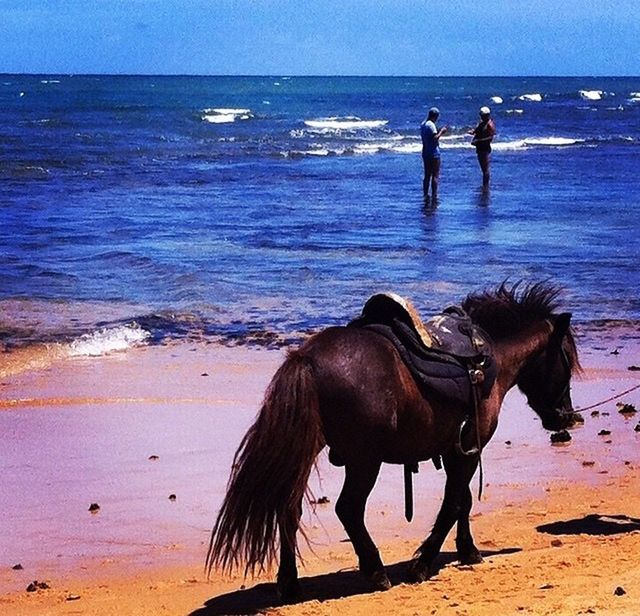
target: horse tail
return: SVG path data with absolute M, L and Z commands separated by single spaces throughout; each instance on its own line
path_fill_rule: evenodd
M 294 535 L 279 538 L 294 545 L 302 500 L 307 490 L 307 481 L 323 442 L 317 390 L 310 361 L 298 351 L 290 353 L 276 373 L 267 389 L 261 409 L 255 421 L 244 437 L 235 455 L 226 495 L 213 528 L 205 566 L 208 573 L 214 568 L 228 573 L 244 564 L 244 574 L 261 572 L 270 567 L 276 558 L 276 534 L 280 524 Z M 295 526 L 291 531 L 291 520 L 295 520 Z

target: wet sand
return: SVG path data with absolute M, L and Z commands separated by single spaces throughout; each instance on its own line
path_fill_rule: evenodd
M 0 498 L 0 612 L 4 614 L 204 614 L 253 613 L 266 610 L 275 601 L 269 575 L 253 580 L 215 575 L 208 582 L 202 571 L 209 531 L 224 492 L 233 453 L 257 411 L 265 387 L 283 357 L 283 351 L 184 343 L 174 346 L 141 348 L 104 357 L 24 361 L 17 368 L 8 352 L 1 356 L 0 416 L 2 491 Z M 622 417 L 613 401 L 585 414 L 585 426 L 572 432 L 573 441 L 565 447 L 550 446 L 549 437 L 519 394 L 512 392 L 505 401 L 500 427 L 484 454 L 485 482 L 483 501 L 474 503 L 473 531 L 486 562 L 472 568 L 456 567 L 452 542 L 447 542 L 438 575 L 418 587 L 407 584 L 403 565 L 429 530 L 439 506 L 445 476 L 424 462 L 415 478 L 415 518 L 410 525 L 403 518 L 402 475 L 400 467 L 385 466 L 369 503 L 367 520 L 396 586 L 386 593 L 372 593 L 354 570 L 355 558 L 333 511 L 343 475 L 322 457 L 311 489 L 331 502 L 304 514 L 314 551 L 304 548 L 303 603 L 274 611 L 283 614 L 368 614 L 372 612 L 403 614 L 633 614 L 640 613 L 640 500 L 637 496 L 640 485 L 639 416 Z M 573 385 L 574 403 L 581 408 L 638 384 L 640 376 L 626 367 L 640 364 L 638 342 L 581 347 L 585 375 Z M 620 399 L 640 407 L 640 389 Z M 51 588 L 25 592 L 31 581 L 45 582 Z M 88 511 L 93 502 L 101 507 L 95 514 Z

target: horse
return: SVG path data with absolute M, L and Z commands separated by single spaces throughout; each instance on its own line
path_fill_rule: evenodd
M 456 551 L 461 564 L 475 564 L 483 561 L 471 534 L 469 516 L 473 501 L 469 484 L 478 467 L 481 450 L 494 435 L 504 395 L 517 385 L 548 431 L 559 431 L 576 422 L 570 394 L 570 376 L 580 368 L 570 313 L 557 313 L 559 289 L 547 283 L 525 284 L 521 282 L 467 295 L 460 306 L 492 339 L 497 375 L 488 396 L 478 402 L 472 430 L 460 428 L 469 417 L 469 408 L 421 392 L 395 347 L 379 333 L 358 328 L 330 327 L 313 335 L 296 350 L 290 351 L 268 386 L 261 409 L 236 452 L 225 497 L 213 528 L 205 566 L 210 575 L 213 568 L 229 573 L 244 566 L 244 575 L 260 573 L 271 567 L 279 556 L 276 589 L 281 603 L 294 602 L 300 593 L 296 557 L 300 555 L 297 540 L 301 515 L 308 478 L 320 451 L 327 446 L 331 463 L 344 467 L 346 477 L 334 509 L 357 555 L 360 572 L 369 578 L 374 590 L 392 587 L 376 546 L 365 525 L 365 506 L 383 463 L 411 465 L 440 456 L 446 473 L 444 498 L 430 534 L 417 549 L 409 565 L 410 577 L 418 583 L 429 578 L 446 536 L 457 522 Z

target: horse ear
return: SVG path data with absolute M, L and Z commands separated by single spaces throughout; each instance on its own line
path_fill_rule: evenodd
M 572 315 L 571 313 L 562 313 L 556 317 L 554 321 L 553 338 L 560 340 L 562 340 L 569 329 Z

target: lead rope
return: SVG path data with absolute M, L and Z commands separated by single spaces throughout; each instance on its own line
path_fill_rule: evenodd
M 597 407 L 617 399 L 640 388 L 640 384 L 638 384 L 622 392 L 612 396 L 600 402 L 590 405 L 586 407 L 575 409 L 575 412 L 583 412 Z

